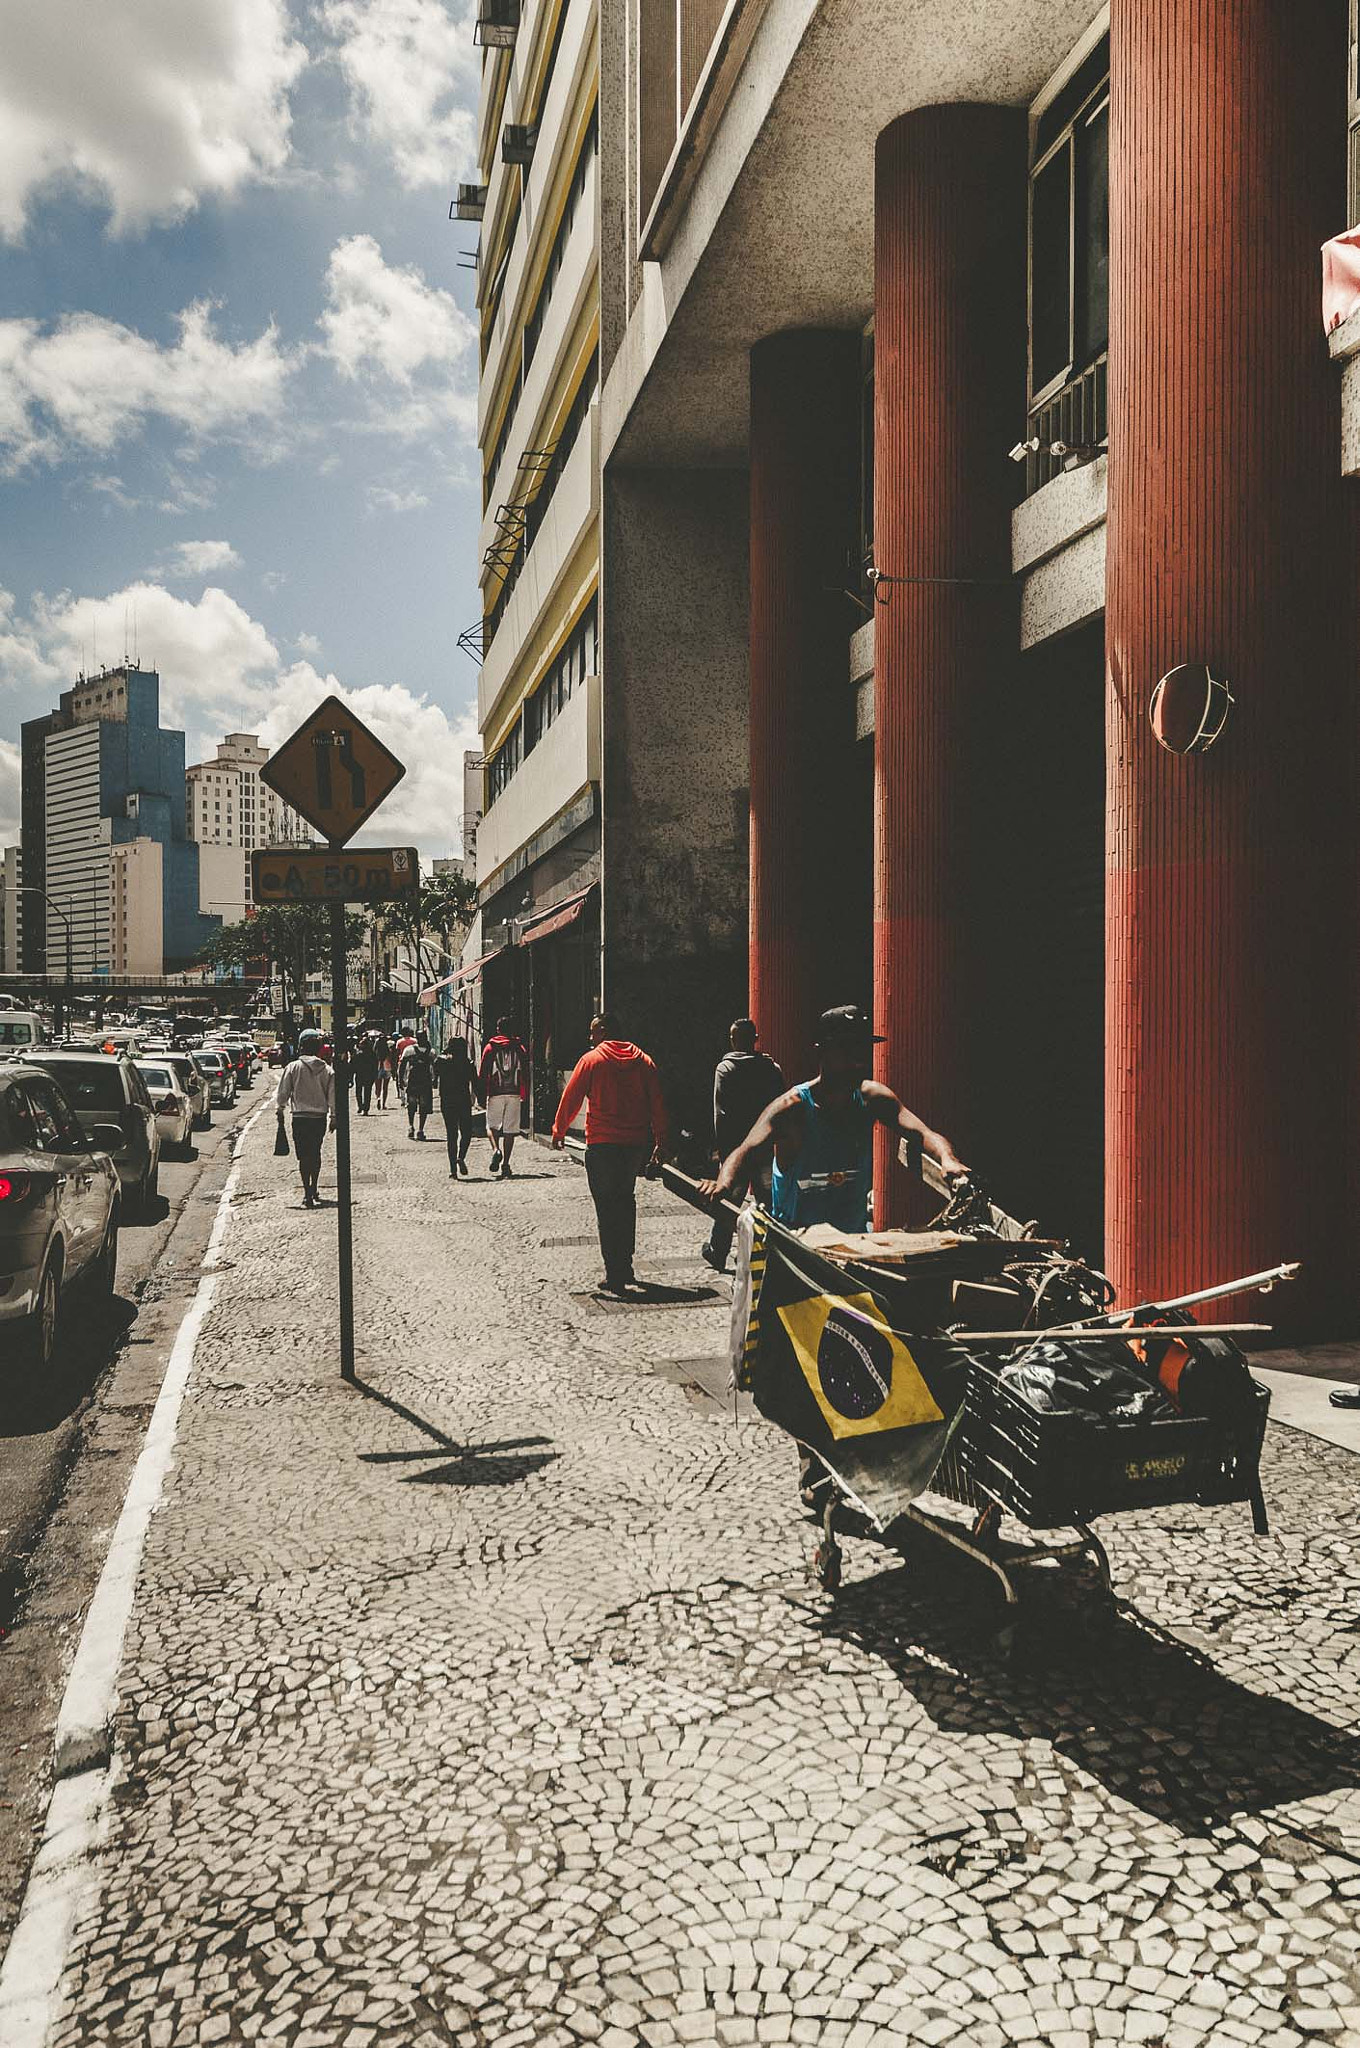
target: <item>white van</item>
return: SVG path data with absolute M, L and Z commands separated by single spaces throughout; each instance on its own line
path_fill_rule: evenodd
M 10 1053 L 47 1043 L 48 1035 L 42 1019 L 35 1012 L 10 1009 L 0 1010 L 0 1053 Z

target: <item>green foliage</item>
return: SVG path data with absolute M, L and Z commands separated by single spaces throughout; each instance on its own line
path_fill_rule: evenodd
M 330 913 L 326 904 L 303 903 L 261 906 L 253 915 L 234 924 L 224 925 L 210 936 L 197 957 L 203 963 L 217 967 L 264 967 L 282 980 L 285 1004 L 301 999 L 307 974 L 327 971 L 330 957 Z M 367 927 L 363 917 L 347 911 L 344 922 L 346 950 L 352 952 L 363 946 Z
M 476 886 L 461 875 L 443 873 L 424 876 L 416 893 L 385 906 L 378 915 L 381 932 L 387 938 L 403 941 L 417 956 L 419 978 L 433 971 L 430 943 L 436 939 L 443 954 L 452 955 L 458 951 L 476 908 Z

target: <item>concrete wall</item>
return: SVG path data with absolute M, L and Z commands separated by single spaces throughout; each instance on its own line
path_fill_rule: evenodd
M 578 796 L 600 775 L 600 678 L 588 676 L 533 748 L 480 823 L 477 835 L 478 881 L 489 882 L 499 867 Z
M 707 1130 L 713 1064 L 725 1045 L 726 1026 L 745 1009 L 747 980 L 749 491 L 746 471 L 609 471 L 603 483 L 604 701 L 603 792 L 603 984 L 606 1004 L 619 1012 L 622 1028 L 659 1059 L 677 1123 Z

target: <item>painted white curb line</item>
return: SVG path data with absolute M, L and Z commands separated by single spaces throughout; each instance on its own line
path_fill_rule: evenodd
M 123 1647 L 150 1519 L 160 1500 L 175 1442 L 179 1415 L 199 1335 L 217 1288 L 215 1269 L 230 1217 L 243 1145 L 253 1126 L 270 1106 L 271 1096 L 248 1118 L 233 1142 L 231 1168 L 221 1193 L 197 1291 L 179 1327 L 152 1416 L 84 1625 L 63 1698 L 55 1732 L 55 1782 L 42 1839 L 27 1884 L 19 1917 L 0 1972 L 0 2042 L 7 2048 L 44 2048 L 51 2028 L 78 1909 L 95 1885 L 94 1854 L 103 1836 L 115 1773 L 110 1760 L 110 1735 Z

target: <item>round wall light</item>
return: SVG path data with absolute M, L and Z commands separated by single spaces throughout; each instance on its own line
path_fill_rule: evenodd
M 1180 664 L 1161 677 L 1153 691 L 1148 710 L 1149 722 L 1158 744 L 1167 751 L 1180 756 L 1206 752 L 1222 734 L 1234 700 L 1226 682 L 1213 676 L 1207 664 Z

